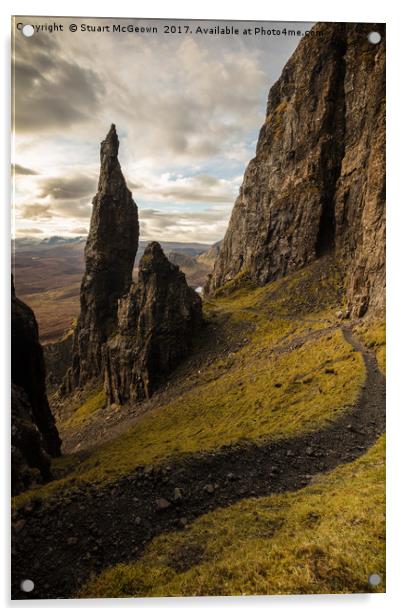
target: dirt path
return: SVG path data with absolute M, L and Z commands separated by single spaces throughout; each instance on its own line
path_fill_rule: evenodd
M 12 598 L 38 598 L 71 597 L 90 575 L 118 562 L 135 560 L 152 538 L 163 532 L 180 528 L 206 512 L 229 505 L 243 498 L 299 489 L 307 485 L 315 474 L 332 470 L 339 464 L 351 461 L 360 456 L 385 431 L 385 378 L 378 368 L 374 354 L 366 349 L 349 328 L 343 328 L 344 337 L 363 355 L 367 372 L 367 378 L 358 401 L 353 407 L 327 426 L 316 432 L 275 442 L 261 444 L 251 443 L 228 447 L 203 455 L 193 455 L 169 466 L 148 467 L 100 489 L 95 486 L 77 492 L 62 501 L 52 500 L 27 506 L 16 515 L 13 524 L 14 538 L 13 543 Z M 19 587 L 21 580 L 31 578 L 35 584 L 35 590 L 27 596 Z M 175 488 L 182 490 L 182 498 L 174 501 Z

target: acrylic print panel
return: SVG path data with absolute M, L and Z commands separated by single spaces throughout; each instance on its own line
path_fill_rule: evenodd
M 385 28 L 383 24 L 333 23 L 275 23 L 38 17 L 13 18 L 13 131 L 12 458 L 12 598 L 130 597 L 385 592 L 384 440 L 385 436 L 385 229 L 384 198 Z

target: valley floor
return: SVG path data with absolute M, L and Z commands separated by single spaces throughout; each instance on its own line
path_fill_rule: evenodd
M 85 398 L 58 410 L 66 455 L 56 463 L 57 480 L 15 497 L 13 519 L 13 597 L 24 598 L 18 582 L 26 576 L 35 580 L 35 589 L 29 597 L 189 595 L 202 594 L 368 592 L 367 575 L 374 571 L 384 576 L 384 440 L 385 420 L 384 331 L 382 323 L 352 323 L 341 318 L 343 292 L 336 268 L 326 257 L 306 269 L 259 289 L 239 277 L 206 306 L 206 324 L 197 341 L 193 354 L 154 398 L 133 408 L 106 408 L 102 391 L 95 387 Z

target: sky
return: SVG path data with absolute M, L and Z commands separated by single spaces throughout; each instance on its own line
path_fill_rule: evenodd
M 99 147 L 111 124 L 116 124 L 120 142 L 119 158 L 125 178 L 139 209 L 141 239 L 150 240 L 212 243 L 222 238 L 248 162 L 254 155 L 259 131 L 264 121 L 268 92 L 301 39 L 295 36 L 195 34 L 196 27 L 232 26 L 239 28 L 292 29 L 309 30 L 313 24 L 233 22 L 158 21 L 110 19 L 32 17 L 15 21 L 40 26 L 56 23 L 64 26 L 63 31 L 51 32 L 41 29 L 28 39 L 15 29 L 13 71 L 13 162 L 14 166 L 13 217 L 13 235 L 37 238 L 59 235 L 68 237 L 87 234 L 99 170 Z M 81 24 L 95 26 L 158 26 L 158 33 L 122 33 L 81 31 Z M 187 25 L 192 33 L 163 33 L 164 26 Z M 70 23 L 76 23 L 78 30 L 70 33 Z

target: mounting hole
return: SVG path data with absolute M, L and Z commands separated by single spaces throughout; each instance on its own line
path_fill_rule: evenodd
M 381 40 L 381 35 L 379 32 L 373 31 L 368 34 L 368 39 L 370 43 L 374 44 L 378 44 Z
M 23 579 L 20 585 L 21 590 L 28 593 L 32 592 L 34 588 L 34 583 L 32 580 L 28 579 Z
M 29 24 L 25 24 L 22 29 L 22 32 L 25 37 L 32 37 L 34 34 L 34 28 L 33 26 Z
M 369 576 L 368 581 L 371 586 L 378 586 L 381 582 L 382 580 L 381 575 L 380 575 L 377 573 L 373 573 Z

